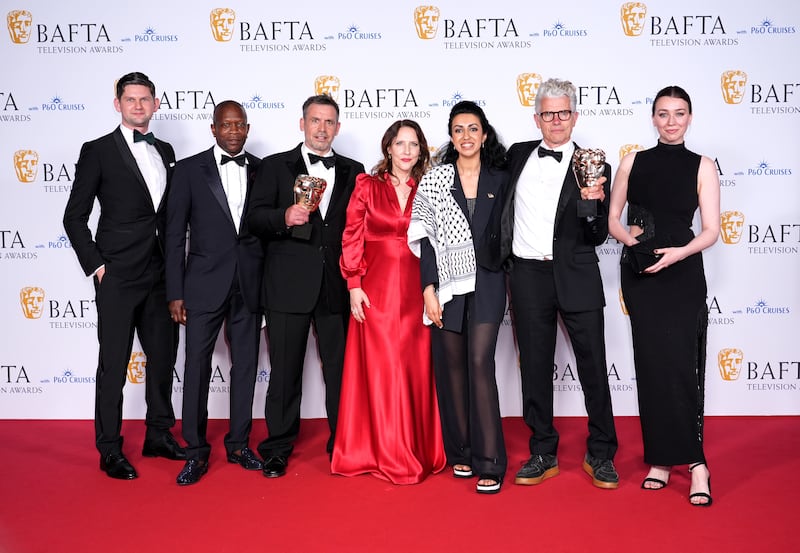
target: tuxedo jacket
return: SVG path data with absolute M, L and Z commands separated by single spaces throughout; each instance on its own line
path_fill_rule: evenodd
M 310 313 L 319 300 L 326 301 L 329 309 L 336 313 L 349 311 L 349 296 L 346 283 L 339 270 L 339 260 L 342 248 L 342 236 L 346 220 L 346 208 L 355 185 L 355 177 L 365 171 L 362 163 L 336 154 L 335 181 L 330 201 L 324 220 L 318 209 L 310 214 L 311 235 L 308 240 L 295 237 L 285 223 L 285 210 L 295 203 L 294 184 L 297 176 L 308 173 L 299 145 L 294 149 L 264 158 L 258 170 L 247 217 L 250 231 L 260 237 L 266 249 L 263 285 L 265 306 L 269 310 L 291 313 Z M 325 292 L 326 297 L 320 298 L 321 291 Z
M 227 298 L 236 274 L 240 290 L 248 309 L 255 313 L 260 312 L 261 279 L 263 271 L 263 250 L 259 239 L 249 232 L 244 214 L 237 233 L 212 148 L 180 161 L 175 167 L 167 203 L 166 236 L 166 288 L 168 301 L 183 299 L 187 310 L 213 311 L 219 308 Z M 247 153 L 247 183 L 243 215 L 246 211 L 260 159 Z M 187 228 L 189 232 L 189 247 L 186 251 Z
M 602 282 L 595 247 L 606 240 L 608 233 L 608 207 L 610 196 L 611 168 L 606 162 L 604 173 L 606 180 L 604 184 L 605 200 L 598 204 L 598 216 L 591 222 L 577 216 L 577 201 L 581 198 L 576 177 L 572 169 L 568 170 L 564 179 L 555 215 L 553 245 L 553 268 L 556 294 L 559 304 L 564 311 L 571 312 L 585 311 L 602 308 L 605 304 Z M 527 160 L 542 140 L 514 144 L 508 151 L 510 185 L 500 220 L 499 248 L 493 264 L 504 263 L 513 270 L 513 261 L 509 264 L 511 253 L 514 225 L 514 203 L 517 184 Z
M 506 303 L 506 292 L 505 275 L 500 264 L 488 268 L 482 259 L 482 250 L 486 249 L 485 243 L 498 236 L 497 221 L 503 207 L 509 176 L 508 171 L 482 166 L 479 175 L 475 208 L 471 223 L 471 227 L 477 262 L 476 275 L 474 312 L 469 315 L 478 322 L 488 322 L 499 323 L 504 316 Z M 443 306 L 443 323 L 446 330 L 460 331 L 466 304 L 464 295 L 455 297 Z M 428 241 L 424 240 L 422 245 L 421 262 L 422 290 L 429 284 L 438 284 L 438 275 L 434 249 Z M 456 172 L 451 188 L 452 195 L 466 217 L 468 212 L 467 202 Z
M 76 174 L 63 219 L 64 228 L 81 265 L 87 276 L 104 264 L 106 272 L 124 280 L 133 280 L 142 275 L 151 262 L 162 258 L 165 221 L 165 206 L 175 160 L 174 151 L 170 144 L 157 140 L 155 145 L 167 170 L 167 185 L 159 206 L 154 206 L 145 181 L 120 129 L 116 128 L 112 133 L 83 144 L 76 168 Z M 87 224 L 96 198 L 100 204 L 100 214 L 94 238 Z

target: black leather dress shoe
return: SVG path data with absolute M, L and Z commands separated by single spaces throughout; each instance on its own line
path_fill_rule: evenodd
M 126 480 L 131 480 L 137 478 L 137 474 L 134 468 L 122 453 L 112 453 L 100 458 L 100 469 L 104 471 L 111 478 Z
M 177 484 L 183 486 L 197 483 L 208 470 L 208 462 L 195 459 L 189 459 L 186 463 L 176 479 Z
M 179 445 L 173 436 L 169 433 L 164 433 L 156 438 L 146 439 L 143 446 L 142 455 L 146 457 L 162 457 L 173 460 L 186 460 L 186 453 L 184 448 Z
M 288 459 L 284 456 L 270 456 L 264 460 L 262 473 L 265 477 L 274 478 L 284 476 L 286 472 L 286 468 L 288 464 Z
M 250 448 L 245 447 L 241 449 L 239 454 L 232 452 L 227 454 L 227 459 L 229 463 L 237 463 L 245 469 L 248 470 L 263 470 L 263 463 Z

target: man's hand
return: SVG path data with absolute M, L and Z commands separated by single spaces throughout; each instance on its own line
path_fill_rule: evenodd
M 186 311 L 184 303 L 184 300 L 171 300 L 168 305 L 169 310 L 172 320 L 181 324 L 185 325 L 186 321 Z

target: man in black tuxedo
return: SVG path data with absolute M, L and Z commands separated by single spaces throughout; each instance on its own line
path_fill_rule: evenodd
M 533 485 L 558 474 L 557 448 L 559 436 L 553 424 L 553 370 L 558 314 L 564 323 L 572 345 L 589 420 L 589 434 L 583 466 L 596 486 L 609 489 L 618 487 L 618 476 L 613 463 L 617 442 L 606 366 L 603 311 L 605 300 L 595 247 L 607 238 L 608 187 L 611 175 L 610 165 L 605 164 L 604 175 L 595 186 L 580 189 L 572 168 L 572 157 L 577 146 L 571 140 L 571 133 L 577 119 L 575 86 L 568 81 L 550 79 L 540 86 L 535 101 L 535 121 L 544 139 L 514 144 L 508 151 L 511 185 L 501 219 L 500 258 L 507 260 L 510 274 L 511 303 L 520 358 L 524 420 L 533 432 L 529 445 L 531 456 L 516 476 L 515 484 Z M 596 215 L 585 216 L 579 212 L 579 200 L 596 203 Z
M 228 461 L 249 470 L 261 470 L 261 462 L 248 446 L 252 420 L 252 407 L 258 360 L 261 314 L 260 297 L 263 268 L 263 250 L 259 239 L 249 232 L 243 217 L 260 159 L 244 151 L 249 126 L 244 108 L 236 101 L 223 101 L 215 107 L 211 130 L 217 145 L 177 164 L 168 196 L 166 235 L 166 281 L 169 310 L 174 320 L 185 325 L 186 358 L 184 371 L 182 420 L 183 436 L 187 443 L 187 462 L 177 478 L 178 485 L 195 484 L 207 471 L 211 447 L 206 438 L 208 415 L 207 406 L 214 348 L 220 330 L 224 322 L 232 361 L 230 376 L 230 429 L 224 440 Z M 186 251 L 187 229 L 189 233 L 188 255 Z
M 266 157 L 260 166 L 247 219 L 250 230 L 261 238 L 266 248 L 264 287 L 271 372 L 265 410 L 268 438 L 258 445 L 258 450 L 264 459 L 263 474 L 268 477 L 283 476 L 299 430 L 303 364 L 310 325 L 314 324 L 326 391 L 326 407 L 331 434 L 327 444 L 327 452 L 332 452 L 338 410 L 347 322 L 349 317 L 349 294 L 339 268 L 346 209 L 357 175 L 365 171 L 363 164 L 332 152 L 331 145 L 340 128 L 338 104 L 328 95 L 311 96 L 304 103 L 300 126 L 305 141 L 292 150 Z M 296 202 L 294 190 L 295 180 L 302 173 L 326 179 L 327 185 L 318 209 L 312 212 Z
M 99 360 L 96 378 L 95 426 L 97 448 L 101 454 L 100 466 L 111 478 L 134 479 L 138 475 L 122 452 L 122 397 L 135 329 L 146 357 L 146 433 L 142 455 L 185 460 L 185 452 L 169 432 L 175 421 L 171 398 L 171 391 L 178 336 L 177 326 L 170 318 L 165 294 L 163 243 L 166 195 L 175 160 L 173 148 L 168 143 L 155 139 L 148 129 L 150 119 L 159 106 L 153 83 L 142 72 L 123 75 L 117 82 L 114 104 L 122 119 L 119 127 L 110 134 L 83 144 L 76 167 L 76 175 L 63 219 L 66 233 L 85 273 L 94 277 L 98 322 Z M 87 224 L 95 199 L 100 203 L 100 214 L 94 238 Z

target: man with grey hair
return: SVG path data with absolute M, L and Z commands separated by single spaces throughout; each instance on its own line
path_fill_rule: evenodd
M 607 238 L 608 189 L 611 177 L 610 165 L 604 164 L 604 174 L 593 187 L 579 188 L 572 166 L 572 156 L 577 147 L 570 138 L 577 118 L 575 86 L 569 81 L 550 79 L 540 85 L 535 100 L 535 124 L 541 131 L 543 139 L 513 144 L 508 153 L 511 182 L 501 219 L 499 262 L 504 262 L 510 274 L 511 303 L 520 358 L 524 420 L 533 432 L 529 442 L 531 457 L 517 473 L 515 484 L 534 485 L 559 473 L 557 454 L 559 435 L 553 423 L 553 372 L 558 316 L 562 319 L 573 348 L 589 421 L 589 434 L 583 467 L 598 488 L 617 489 L 619 480 L 613 462 L 617 444 L 606 365 L 603 311 L 605 300 L 595 247 Z M 586 217 L 578 211 L 578 200 L 597 200 L 597 215 Z

